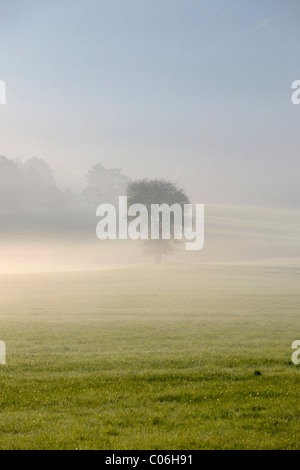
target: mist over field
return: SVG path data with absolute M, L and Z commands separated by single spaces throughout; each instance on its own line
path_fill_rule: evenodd
M 43 214 L 2 214 L 1 221 L 0 272 L 47 272 L 98 269 L 102 269 L 109 265 L 124 266 L 131 264 L 152 264 L 154 259 L 143 252 L 141 241 L 121 240 L 100 241 L 96 236 L 96 226 L 99 219 L 90 210 L 89 214 L 63 211 L 58 214 L 50 212 Z M 197 263 L 201 264 L 230 263 L 277 265 L 295 265 L 300 263 L 300 211 L 268 208 L 205 205 L 205 241 L 203 250 L 190 252 L 184 251 L 184 243 L 179 243 L 172 255 L 163 257 L 163 263 Z
M 105 168 L 101 163 L 92 166 L 86 174 L 86 183 L 80 192 L 61 189 L 56 181 L 56 176 L 49 164 L 40 158 L 31 158 L 24 163 L 2 156 L 0 160 L 0 192 L 2 197 L 0 201 L 0 272 L 42 272 L 102 269 L 109 265 L 152 264 L 155 257 L 146 256 L 142 241 L 120 240 L 99 240 L 96 234 L 96 227 L 100 219 L 96 212 L 99 205 L 107 203 L 112 204 L 118 212 L 119 197 L 126 195 L 132 179 L 117 168 Z M 285 208 L 205 204 L 204 241 L 204 249 L 190 252 L 186 251 L 183 242 L 174 243 L 174 250 L 163 257 L 163 263 L 263 263 L 299 263 L 300 249 L 299 239 L 300 231 L 300 210 L 293 208 Z M 141 192 L 139 202 L 143 201 L 145 195 Z M 191 203 L 199 203 L 190 199 Z
M 300 449 L 299 369 L 297 344 L 300 334 L 300 189 L 299 130 L 300 118 L 299 33 L 300 9 L 298 0 L 82 0 L 0 0 L 0 449 L 138 450 L 265 449 Z M 97 207 L 109 204 L 119 229 L 123 221 L 118 198 L 127 196 L 128 205 L 142 204 L 147 209 L 145 236 L 156 221 L 158 239 L 99 239 Z M 185 240 L 175 240 L 175 225 L 184 218 L 185 205 L 195 212 L 204 203 L 204 248 L 186 251 Z M 163 217 L 147 213 L 152 204 L 178 205 L 180 215 L 169 219 L 170 239 L 163 238 Z M 199 224 L 199 247 L 203 235 Z

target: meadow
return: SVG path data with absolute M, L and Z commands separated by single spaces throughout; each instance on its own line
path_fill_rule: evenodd
M 0 274 L 0 339 L 6 342 L 8 364 L 0 366 L 0 449 L 186 449 L 299 449 L 300 413 L 300 368 L 291 363 L 292 342 L 300 338 L 300 268 L 296 265 L 179 265 L 174 264 L 160 266 L 138 265 L 88 272 L 33 274 Z

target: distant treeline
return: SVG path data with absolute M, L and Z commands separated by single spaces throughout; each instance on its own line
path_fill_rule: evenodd
M 119 195 L 125 195 L 130 178 L 122 174 L 120 169 L 114 168 L 106 169 L 100 163 L 91 167 L 86 176 L 87 183 L 82 193 L 78 194 L 74 193 L 69 190 L 63 191 L 57 186 L 52 169 L 48 163 L 39 158 L 31 158 L 24 163 L 17 160 L 8 159 L 6 156 L 0 156 L 0 211 L 3 212 L 36 211 L 43 211 L 65 209 L 75 210 L 90 207 L 94 209 L 100 204 L 104 202 L 115 204 L 118 200 Z

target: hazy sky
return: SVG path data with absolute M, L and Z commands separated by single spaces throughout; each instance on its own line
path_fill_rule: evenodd
M 291 103 L 291 82 L 300 78 L 300 0 L 56 0 L 0 0 L 0 78 L 7 84 L 7 105 L 0 105 L 0 153 L 12 158 L 24 159 L 34 156 L 45 159 L 54 168 L 58 183 L 80 190 L 85 182 L 84 175 L 92 164 L 100 162 L 107 167 L 116 166 L 132 177 L 168 177 L 179 181 L 196 202 L 245 204 L 267 206 L 300 206 L 300 107 Z

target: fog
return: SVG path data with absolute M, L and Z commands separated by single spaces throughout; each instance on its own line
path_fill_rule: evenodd
M 194 202 L 209 204 L 227 204 L 266 207 L 299 207 L 299 106 L 291 104 L 292 83 L 299 78 L 299 68 L 295 57 L 299 57 L 299 3 L 294 0 L 283 2 L 265 0 L 261 2 L 238 1 L 183 2 L 179 0 L 130 1 L 68 0 L 17 2 L 2 0 L 0 26 L 1 79 L 5 82 L 7 91 L 6 104 L 0 106 L 0 153 L 23 164 L 34 156 L 47 162 L 53 169 L 60 188 L 81 192 L 86 184 L 86 174 L 91 166 L 100 163 L 106 168 L 116 167 L 132 178 L 159 177 L 175 180 L 187 191 Z
M 80 214 L 74 225 L 74 218 L 67 219 L 69 214 L 60 214 L 60 219 L 65 223 L 61 225 L 53 217 L 38 223 L 21 217 L 19 225 L 14 219 L 14 227 L 9 231 L 6 224 L 6 234 L 2 231 L 0 244 L 1 272 L 43 272 L 76 271 L 121 268 L 128 265 L 154 263 L 154 256 L 145 255 L 142 241 L 122 240 L 114 240 L 102 241 L 97 239 L 96 234 L 97 217 L 91 214 L 89 218 Z M 184 250 L 184 244 L 179 242 L 171 256 L 163 256 L 163 263 L 237 264 L 294 265 L 300 262 L 300 211 L 290 211 L 227 206 L 209 206 L 205 207 L 205 242 L 202 250 L 188 252 Z M 33 225 L 25 225 L 25 220 Z
M 121 241 L 102 242 L 96 238 L 96 208 L 101 203 L 116 204 L 119 196 L 125 195 L 128 182 L 141 178 L 165 178 L 181 186 L 192 203 L 205 204 L 205 243 L 202 251 L 187 253 L 179 243 L 172 256 L 164 256 L 163 263 L 267 262 L 299 258 L 299 212 L 300 208 L 299 173 L 299 107 L 291 103 L 292 84 L 298 77 L 299 36 L 298 3 L 291 0 L 285 3 L 264 1 L 258 5 L 245 1 L 211 2 L 154 1 L 150 3 L 133 0 L 109 2 L 91 0 L 14 2 L 3 0 L 1 4 L 0 52 L 1 56 L 1 79 L 6 87 L 6 104 L 0 107 L 0 177 L 0 228 L 1 272 L 99 269 L 104 266 L 154 262 L 150 256 L 146 257 L 141 242 Z

